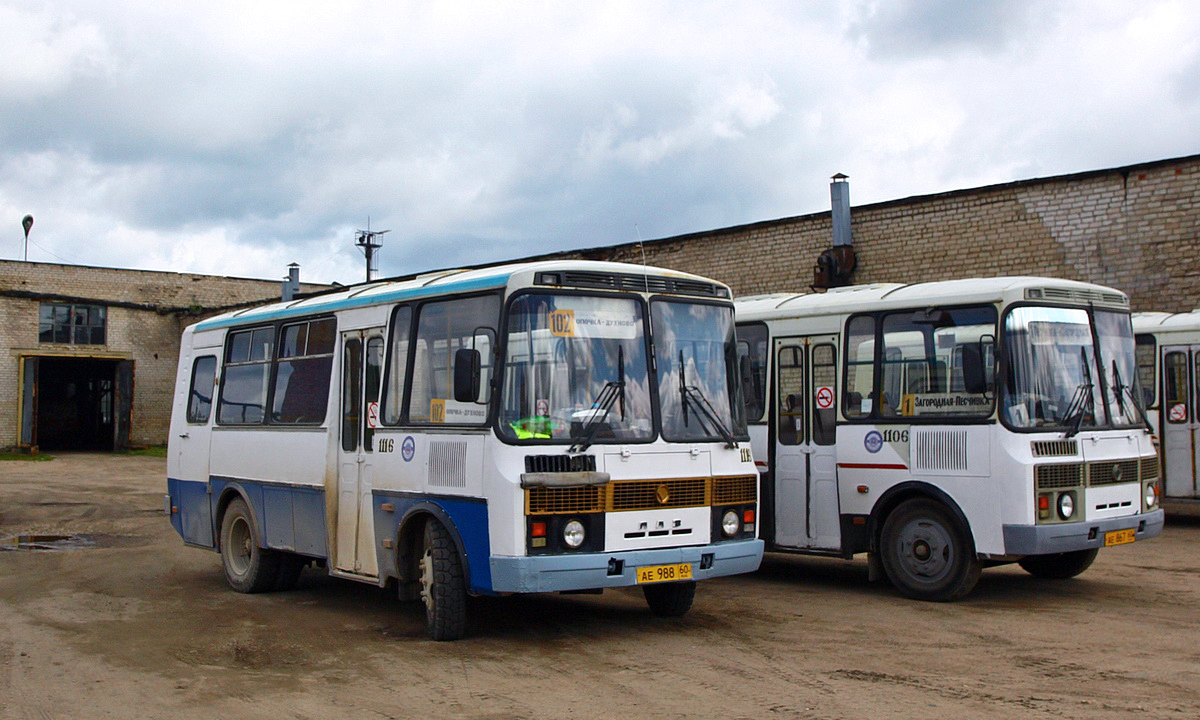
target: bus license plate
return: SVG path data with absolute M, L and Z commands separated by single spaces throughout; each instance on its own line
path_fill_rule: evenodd
M 1128 529 L 1106 532 L 1104 539 L 1105 546 L 1111 546 L 1135 542 L 1136 536 L 1136 529 Z
M 692 565 L 688 563 L 641 567 L 637 569 L 637 584 L 688 580 L 692 579 Z

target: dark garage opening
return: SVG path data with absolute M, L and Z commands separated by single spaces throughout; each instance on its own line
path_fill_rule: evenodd
M 118 450 L 127 443 L 130 384 L 124 378 L 132 376 L 128 370 L 132 362 L 112 359 L 40 357 L 37 361 L 36 380 L 36 445 L 42 451 L 81 450 Z

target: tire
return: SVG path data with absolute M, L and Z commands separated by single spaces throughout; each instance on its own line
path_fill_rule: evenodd
M 1090 567 L 1099 552 L 1098 548 L 1046 555 L 1028 556 L 1018 561 L 1019 565 L 1030 574 L 1038 578 L 1047 579 L 1066 579 L 1074 577 L 1082 573 Z
M 275 583 L 273 589 L 277 591 L 289 591 L 295 589 L 303 570 L 308 564 L 308 558 L 294 553 L 279 553 L 279 566 Z
M 696 588 L 696 581 L 688 581 L 662 584 L 645 585 L 642 589 L 647 603 L 652 614 L 661 617 L 678 617 L 687 613 L 693 604 Z
M 234 590 L 244 593 L 257 593 L 274 589 L 277 580 L 280 560 L 278 552 L 261 547 L 262 543 L 254 518 L 245 501 L 240 496 L 229 503 L 222 518 L 220 540 L 220 553 L 226 579 Z
M 921 498 L 904 502 L 887 517 L 881 532 L 879 551 L 884 571 L 894 586 L 904 595 L 913 599 L 942 602 L 957 600 L 968 594 L 978 581 L 982 566 L 975 554 L 973 543 L 968 533 L 944 505 L 930 499 Z
M 466 621 L 466 594 L 463 567 L 456 545 L 449 533 L 441 523 L 431 518 L 425 525 L 421 551 L 417 569 L 421 587 L 420 596 L 426 610 L 426 626 L 430 638 L 436 641 L 456 640 L 464 636 Z

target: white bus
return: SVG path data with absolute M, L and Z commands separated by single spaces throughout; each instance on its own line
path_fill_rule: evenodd
M 1159 440 L 1159 449 L 1162 459 L 1165 500 L 1190 501 L 1200 499 L 1200 341 L 1200 309 L 1185 313 L 1134 313 L 1133 320 L 1141 382 L 1151 423 Z
M 755 570 L 764 550 L 756 534 L 757 485 L 738 382 L 733 309 L 727 286 L 684 273 L 608 263 L 562 261 L 435 273 L 406 281 L 379 282 L 208 318 L 184 330 L 171 425 L 167 511 L 186 544 L 219 551 L 229 585 L 244 593 L 289 588 L 308 563 L 327 568 L 330 575 L 382 586 L 395 583 L 402 598 L 423 600 L 430 637 L 453 640 L 464 632 L 466 596 L 641 586 L 652 613 L 679 616 L 691 607 L 697 580 Z
M 1158 505 L 1158 461 L 1141 408 L 1127 296 L 1117 291 L 1083 283 L 1035 278 L 994 278 L 905 285 L 881 284 L 840 288 L 821 294 L 781 294 L 739 299 L 736 304 L 741 368 L 754 454 L 763 472 L 760 531 L 768 550 L 849 557 L 867 551 L 872 578 L 883 572 L 901 593 L 913 598 L 946 601 L 969 594 L 984 566 L 1016 561 L 1034 576 L 1063 578 L 1080 574 L 1091 564 L 1099 548 L 1157 536 L 1164 516 Z

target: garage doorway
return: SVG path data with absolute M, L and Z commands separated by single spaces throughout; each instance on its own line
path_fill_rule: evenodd
M 37 356 L 22 358 L 22 379 L 21 446 L 41 451 L 87 450 L 95 452 L 128 448 L 133 388 L 133 362 L 129 360 L 91 357 Z

